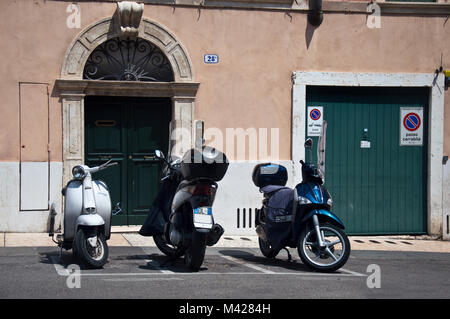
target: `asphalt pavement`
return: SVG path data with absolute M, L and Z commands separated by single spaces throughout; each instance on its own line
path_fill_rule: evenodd
M 295 250 L 290 250 L 293 260 L 289 262 L 286 251 L 280 252 L 276 259 L 270 260 L 262 256 L 258 248 L 216 247 L 208 247 L 203 266 L 199 272 L 194 273 L 185 267 L 182 258 L 170 262 L 156 247 L 115 247 L 110 247 L 110 258 L 104 268 L 95 270 L 80 268 L 70 251 L 63 251 L 61 256 L 58 247 L 0 247 L 0 298 L 138 298 L 165 299 L 169 298 L 194 299 L 217 298 L 245 299 L 350 298 L 450 298 L 450 253 L 413 252 L 403 251 L 368 251 L 354 250 L 345 266 L 337 272 L 326 274 L 312 271 L 302 264 Z

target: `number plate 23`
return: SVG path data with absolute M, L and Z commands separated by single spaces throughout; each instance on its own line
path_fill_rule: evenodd
M 217 64 L 219 61 L 219 59 L 218 55 L 214 54 L 205 54 L 204 57 L 204 63 L 209 64 Z

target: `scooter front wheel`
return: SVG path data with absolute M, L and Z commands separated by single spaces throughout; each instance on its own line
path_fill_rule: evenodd
M 79 229 L 76 234 L 74 245 L 76 246 L 73 248 L 77 258 L 78 258 L 87 266 L 93 268 L 99 268 L 103 267 L 106 263 L 109 255 L 109 250 L 104 236 L 101 232 L 97 234 L 97 240 L 95 248 L 88 241 L 88 237 L 85 229 Z
M 298 244 L 297 249 L 302 262 L 312 269 L 324 272 L 332 272 L 342 267 L 347 261 L 350 254 L 350 243 L 346 234 L 339 228 L 329 223 L 319 225 L 321 235 L 323 239 L 324 244 L 321 248 L 318 241 L 316 231 L 314 228 L 309 228 L 305 227 L 301 233 Z

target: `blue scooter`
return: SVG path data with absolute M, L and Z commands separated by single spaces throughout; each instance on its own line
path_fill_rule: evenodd
M 312 163 L 312 139 L 306 139 L 305 148 L 310 150 L 310 163 L 301 162 L 302 168 L 302 182 L 293 189 L 284 186 L 287 181 L 287 170 L 282 166 L 269 163 L 257 165 L 253 172 L 253 181 L 264 195 L 263 206 L 256 214 L 256 229 L 259 239 L 259 246 L 262 254 L 268 258 L 275 258 L 281 249 L 287 247 L 296 248 L 301 259 L 304 264 L 315 270 L 325 272 L 332 272 L 342 267 L 348 260 L 351 248 L 348 238 L 344 231 L 345 227 L 341 220 L 331 212 L 332 206 L 332 197 L 323 185 L 323 177 L 319 168 Z

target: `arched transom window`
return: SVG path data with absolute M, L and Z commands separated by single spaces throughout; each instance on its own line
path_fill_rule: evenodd
M 169 61 L 162 51 L 156 46 L 150 42 L 140 38 L 126 39 L 121 39 L 117 37 L 108 40 L 100 45 L 92 52 L 87 61 L 84 68 L 83 79 L 92 80 L 140 81 L 169 82 L 174 80 L 173 71 Z

